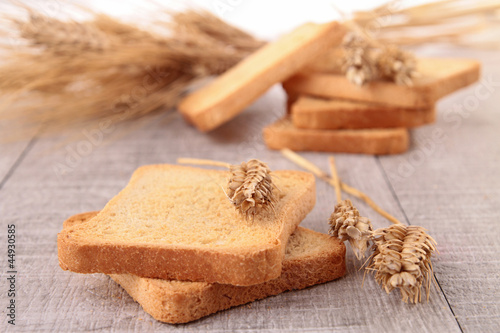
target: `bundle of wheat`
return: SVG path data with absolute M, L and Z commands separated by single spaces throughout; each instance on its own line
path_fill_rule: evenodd
M 0 116 L 1 121 L 17 119 L 25 128 L 17 128 L 17 134 L 22 135 L 22 131 L 43 123 L 47 130 L 57 130 L 65 126 L 104 118 L 113 122 L 118 122 L 147 114 L 160 108 L 170 108 L 174 106 L 183 92 L 198 79 L 224 72 L 263 44 L 251 36 L 217 18 L 208 12 L 191 10 L 177 13 L 164 12 L 165 21 L 170 33 L 162 35 L 142 30 L 132 24 L 123 23 L 107 15 L 94 13 L 92 20 L 83 22 L 63 21 L 43 15 L 34 9 L 22 5 L 28 14 L 26 20 L 10 18 L 10 23 L 17 31 L 17 37 L 25 43 L 13 48 L 7 45 L 6 62 L 0 69 L 0 90 L 4 95 Z M 24 103 L 19 107 L 15 107 L 17 101 L 30 99 L 36 96 L 40 98 L 36 103 Z

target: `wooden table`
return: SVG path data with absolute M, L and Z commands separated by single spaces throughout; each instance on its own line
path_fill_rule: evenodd
M 465 89 L 440 101 L 437 123 L 413 131 L 410 151 L 403 155 L 382 157 L 336 154 L 340 176 L 345 182 L 364 191 L 383 207 L 405 223 L 424 226 L 438 242 L 440 255 L 434 259 L 435 276 L 439 284 L 432 288 L 429 302 L 416 305 L 403 304 L 397 291 L 388 295 L 368 276 L 362 288 L 363 273 L 350 251 L 347 257 L 348 273 L 343 279 L 301 291 L 289 292 L 216 314 L 189 324 L 174 326 L 156 322 L 117 285 L 103 274 L 83 275 L 62 271 L 58 266 L 56 236 L 64 220 L 73 214 L 100 209 L 126 184 L 134 169 L 142 165 L 156 163 L 175 163 L 177 157 L 207 158 L 237 163 L 255 156 L 269 163 L 272 169 L 298 169 L 295 165 L 282 157 L 279 152 L 267 150 L 262 141 L 261 128 L 284 114 L 285 98 L 277 86 L 237 118 L 210 134 L 203 134 L 186 124 L 177 113 L 171 112 L 117 127 L 103 135 L 103 142 L 89 140 L 84 134 L 97 129 L 97 125 L 67 131 L 55 136 L 34 133 L 32 138 L 23 142 L 1 144 L 0 149 L 0 213 L 2 218 L 0 244 L 2 331 L 76 332 L 81 331 L 133 331 L 142 332 L 165 331 L 254 331 L 258 332 L 291 331 L 403 332 L 409 331 L 456 332 L 500 332 L 500 326 L 500 109 L 500 68 L 497 54 L 488 52 L 427 50 L 426 55 L 479 57 L 483 62 L 483 77 L 496 83 L 487 97 L 477 97 L 476 90 L 481 84 Z M 7 227 L 15 223 L 16 237 L 16 326 L 7 325 Z M 317 205 L 301 225 L 327 233 L 327 218 L 333 209 L 335 196 L 332 188 L 317 180 Z M 362 214 L 370 217 L 376 227 L 388 226 L 386 222 L 360 201 L 354 200 Z M 303 153 L 306 157 L 327 171 L 327 154 Z M 464 112 L 455 111 L 461 104 Z

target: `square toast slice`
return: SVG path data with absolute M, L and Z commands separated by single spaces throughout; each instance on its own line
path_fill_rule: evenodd
M 291 118 L 294 126 L 298 128 L 319 129 L 353 129 L 376 128 L 389 128 L 400 127 L 411 128 L 435 122 L 436 113 L 434 106 L 429 108 L 415 109 L 396 107 L 387 105 L 334 99 L 324 99 L 307 96 L 300 96 L 295 102 L 291 104 Z
M 404 128 L 370 129 L 346 129 L 330 130 L 308 129 L 300 129 L 295 127 L 289 117 L 285 117 L 266 127 L 263 130 L 264 141 L 269 148 L 277 150 L 287 148 L 297 151 L 312 151 L 325 152 L 356 153 L 382 155 L 387 154 L 395 154 L 404 152 L 408 149 L 409 143 L 409 137 L 408 130 Z
M 142 278 L 128 274 L 113 274 L 109 276 L 119 284 L 141 305 L 144 310 L 157 320 L 168 323 L 184 323 L 192 321 L 219 311 L 277 294 L 285 291 L 302 289 L 314 285 L 330 281 L 342 277 L 346 273 L 345 256 L 345 245 L 337 239 L 299 226 L 288 240 L 284 257 L 282 274 L 278 278 L 259 284 L 251 286 L 238 286 L 200 282 L 187 282 L 146 278 Z M 86 222 L 99 212 L 92 212 L 75 215 L 64 222 L 64 229 Z
M 343 26 L 336 22 L 322 24 L 306 23 L 275 41 L 264 46 L 204 87 L 192 93 L 180 102 L 178 109 L 189 122 L 193 124 L 201 131 L 211 131 L 233 118 L 264 93 L 273 85 L 286 79 L 295 73 L 316 57 L 331 48 L 340 44 L 345 33 Z
M 61 268 L 80 273 L 132 274 L 143 277 L 240 285 L 252 285 L 273 279 L 281 275 L 281 266 L 288 238 L 298 225 L 313 208 L 315 203 L 315 180 L 312 174 L 296 171 L 277 171 L 272 173 L 279 190 L 275 210 L 256 215 L 254 220 L 247 220 L 236 211 L 223 190 L 227 183 L 228 171 L 211 170 L 175 165 L 152 165 L 141 167 L 135 171 L 128 185 L 116 196 L 89 222 L 62 230 L 58 235 L 58 255 Z
M 290 94 L 305 94 L 319 97 L 343 99 L 376 103 L 408 108 L 431 108 L 438 99 L 461 88 L 465 87 L 477 81 L 480 76 L 480 64 L 477 60 L 463 59 L 429 58 L 419 58 L 417 62 L 417 68 L 421 76 L 415 79 L 413 86 L 398 85 L 388 81 L 373 81 L 359 87 L 349 82 L 344 75 L 320 72 L 298 73 L 283 83 L 284 89 Z

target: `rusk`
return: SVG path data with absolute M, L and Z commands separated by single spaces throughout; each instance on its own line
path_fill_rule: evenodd
M 329 100 L 305 96 L 300 96 L 291 106 L 291 118 L 294 126 L 298 128 L 321 129 L 352 129 L 375 128 L 385 128 L 402 127 L 411 128 L 431 123 L 435 121 L 435 108 L 411 109 L 378 104 L 333 99 Z
M 170 323 L 186 323 L 225 309 L 290 290 L 302 289 L 317 284 L 333 280 L 341 277 L 346 273 L 345 260 L 345 245 L 337 239 L 299 226 L 287 242 L 282 274 L 276 279 L 264 283 L 246 287 L 220 284 L 212 284 L 201 282 L 186 282 L 144 278 L 128 274 L 114 274 L 110 277 L 119 284 L 154 318 L 160 321 Z M 76 215 L 64 222 L 64 229 L 79 224 L 93 217 L 97 212 Z
M 264 128 L 263 132 L 265 144 L 271 149 L 278 149 L 288 148 L 292 150 L 299 151 L 335 152 L 344 153 L 354 153 L 373 154 L 377 155 L 402 153 L 408 149 L 409 141 L 408 129 L 402 128 L 374 129 L 359 129 L 355 130 L 349 129 L 329 130 L 307 129 L 299 129 L 293 126 L 292 121 L 286 117 Z
M 238 285 L 252 285 L 274 279 L 280 275 L 285 246 L 290 235 L 315 205 L 315 180 L 311 174 L 297 171 L 273 171 L 279 191 L 275 211 L 257 215 L 254 220 L 247 220 L 236 211 L 222 190 L 227 181 L 228 172 L 173 165 L 152 165 L 140 167 L 133 175 L 128 185 L 116 196 L 90 222 L 63 230 L 58 236 L 58 253 L 60 266 L 64 269 L 80 273 L 133 274 L 138 276 L 167 279 L 224 283 Z
M 186 119 L 202 131 L 210 131 L 228 121 L 241 112 L 273 85 L 286 79 L 320 54 L 335 46 L 340 44 L 345 32 L 344 28 L 337 22 L 322 24 L 307 23 L 303 25 L 276 41 L 266 45 L 246 58 L 229 70 L 204 87 L 187 96 L 178 106 L 179 111 L 183 114 Z
M 417 66 L 420 76 L 414 80 L 414 86 L 398 85 L 392 82 L 384 81 L 373 81 L 359 87 L 349 82 L 344 75 L 318 72 L 298 73 L 283 83 L 284 89 L 290 94 L 303 94 L 326 98 L 343 99 L 376 103 L 409 108 L 431 108 L 438 99 L 461 88 L 465 87 L 477 81 L 480 75 L 480 63 L 474 60 L 464 59 L 422 58 L 417 60 Z

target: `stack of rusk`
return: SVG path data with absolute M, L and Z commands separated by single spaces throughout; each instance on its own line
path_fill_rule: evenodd
M 58 255 L 61 268 L 79 273 L 106 273 L 120 285 L 155 319 L 169 323 L 186 323 L 225 309 L 290 290 L 301 289 L 336 279 L 345 274 L 345 246 L 338 239 L 298 226 L 315 205 L 316 196 L 314 175 L 299 171 L 278 171 L 270 173 L 279 190 L 273 208 L 259 212 L 250 219 L 238 212 L 221 187 L 227 180 L 229 172 L 173 165 L 152 165 L 139 168 L 133 175 L 128 185 L 100 211 L 75 215 L 64 222 L 63 229 L 58 236 Z
M 417 59 L 417 67 L 418 75 L 411 86 L 401 85 L 382 80 L 369 82 L 362 86 L 357 86 L 347 80 L 345 75 L 339 73 L 339 57 L 325 56 L 316 63 L 310 65 L 284 82 L 283 86 L 288 96 L 287 115 L 264 129 L 265 143 L 272 149 L 287 148 L 298 151 L 312 151 L 373 154 L 395 154 L 405 152 L 409 146 L 409 129 L 432 123 L 436 120 L 436 102 L 442 97 L 477 81 L 480 74 L 480 64 L 475 60 L 426 58 Z
M 442 97 L 477 81 L 480 74 L 480 66 L 477 61 L 465 59 L 417 59 L 417 75 L 411 86 L 399 85 L 387 80 L 377 80 L 358 86 L 350 82 L 339 70 L 342 66 L 342 55 L 341 44 L 346 32 L 345 26 L 333 22 L 324 24 L 305 24 L 274 42 L 266 45 L 243 60 L 209 84 L 192 93 L 182 100 L 178 107 L 186 120 L 205 132 L 213 130 L 232 119 L 268 90 L 273 85 L 281 82 L 288 95 L 288 112 L 286 116 L 263 130 L 265 142 L 270 149 L 288 148 L 298 151 L 315 151 L 378 154 L 393 154 L 405 152 L 409 146 L 409 129 L 434 122 L 436 118 L 436 102 Z

